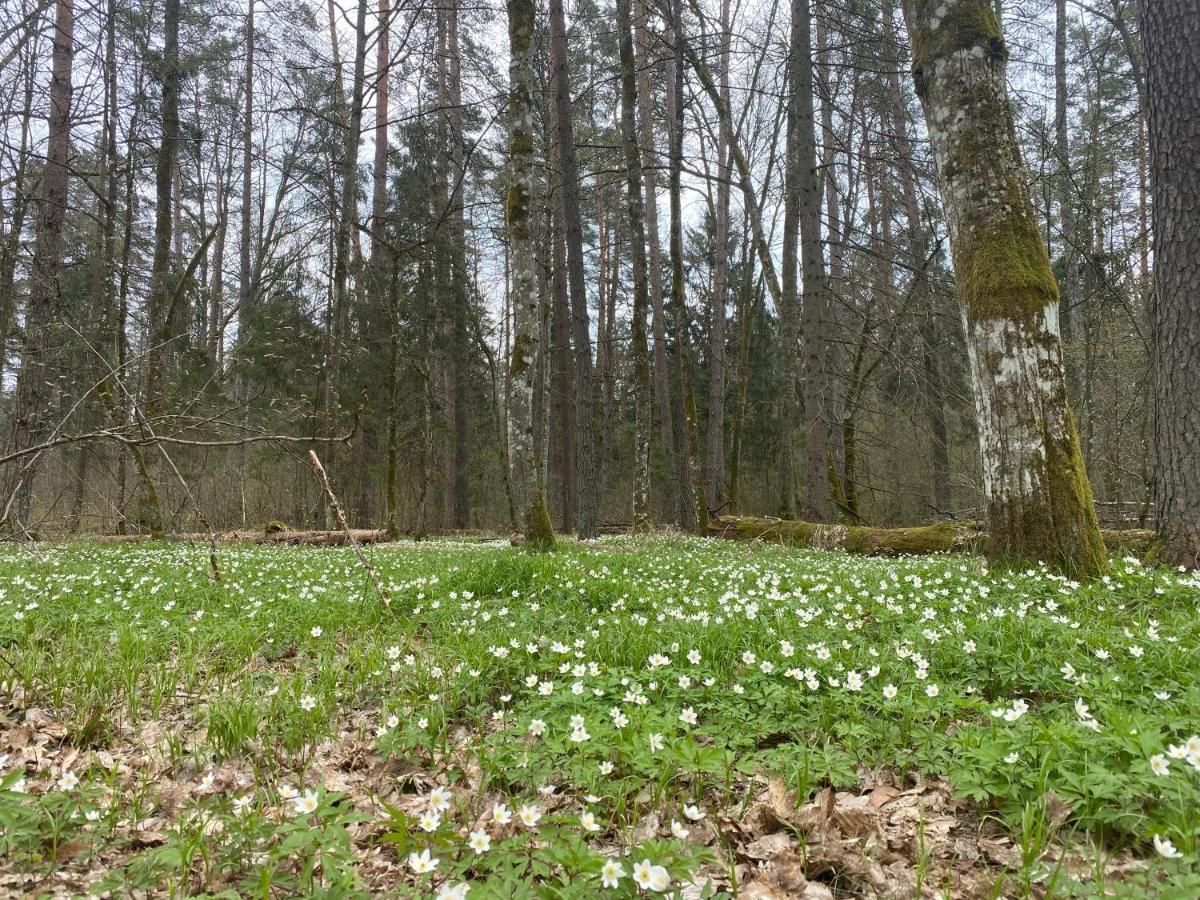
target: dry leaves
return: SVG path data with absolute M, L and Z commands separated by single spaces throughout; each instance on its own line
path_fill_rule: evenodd
M 743 817 L 724 816 L 721 820 L 725 838 L 731 839 L 738 860 L 739 896 L 765 900 L 832 897 L 831 883 L 855 895 L 888 898 L 934 897 L 947 884 L 953 897 L 986 896 L 1001 874 L 988 866 L 1000 864 L 984 853 L 964 854 L 965 834 L 977 835 L 978 825 L 960 811 L 945 782 L 936 781 L 903 790 L 883 780 L 863 792 L 839 792 L 827 787 L 818 791 L 811 800 L 801 805 L 781 781 L 772 780 L 762 789 Z M 932 871 L 917 879 L 918 866 L 924 857 Z

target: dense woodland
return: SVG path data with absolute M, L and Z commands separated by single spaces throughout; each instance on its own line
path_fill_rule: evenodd
M 216 0 L 8 0 L 0 14 L 0 418 L 4 422 L 3 519 L 10 534 L 205 530 L 283 521 L 294 527 L 337 527 L 306 453 L 316 449 L 352 525 L 419 535 L 453 529 L 526 530 L 542 506 L 553 529 L 588 536 L 609 525 L 703 527 L 709 517 L 743 512 L 858 525 L 989 519 L 1088 569 L 1092 494 L 1102 522 L 1161 527 L 1182 562 L 1200 550 L 1197 432 L 1197 203 L 1197 104 L 1199 13 L 1195 0 L 995 0 L 904 0 L 595 0 L 491 3 Z M 1168 184 L 1173 253 L 1153 247 L 1152 176 Z M 1001 503 L 1006 482 L 1045 478 L 1046 509 Z M 1155 174 L 1154 136 L 1177 147 L 1174 167 Z M 994 324 L 1003 304 L 1028 310 L 1008 331 Z M 1051 399 L 1002 394 L 1024 378 Z

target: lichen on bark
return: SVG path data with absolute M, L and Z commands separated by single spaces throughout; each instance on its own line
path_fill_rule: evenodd
M 529 223 L 536 147 L 533 128 L 534 47 L 533 43 L 535 4 L 530 0 L 508 0 L 510 50 L 509 121 L 509 180 L 505 203 L 505 217 L 512 257 L 513 346 L 510 366 L 513 388 L 509 412 L 509 452 L 515 509 L 524 509 L 526 546 L 536 552 L 554 548 L 553 530 L 546 508 L 542 472 L 535 455 L 533 400 L 538 344 L 536 250 Z
M 992 55 L 1002 58 L 1007 54 L 1000 27 L 993 8 L 988 3 L 968 2 L 964 0 L 939 0 L 931 4 L 927 27 L 912 32 L 914 70 L 922 70 L 939 58 L 958 50 L 969 49 L 978 46 L 985 48 Z
M 1021 564 L 1041 560 L 1075 576 L 1103 572 L 1107 561 L 1068 403 L 1058 320 L 1058 290 L 1029 197 L 1006 86 L 1006 49 L 990 0 L 902 0 L 914 52 L 913 72 L 925 116 L 949 233 L 975 397 L 988 527 L 987 550 L 991 560 Z

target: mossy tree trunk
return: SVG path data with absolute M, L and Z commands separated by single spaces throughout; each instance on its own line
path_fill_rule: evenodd
M 988 556 L 996 560 L 1026 561 L 1043 560 L 1068 573 L 1090 576 L 1105 569 L 1106 556 L 1068 402 L 1059 329 L 1058 291 L 1029 197 L 1006 86 L 1007 51 L 993 6 L 986 0 L 902 0 L 913 49 L 913 74 L 933 149 L 952 250 L 975 395 L 988 523 Z
M 510 362 L 512 390 L 508 424 L 513 492 L 517 510 L 524 512 L 526 541 L 532 550 L 552 549 L 554 536 L 545 502 L 541 469 L 535 458 L 533 402 L 540 329 L 535 238 L 531 226 L 534 167 L 534 111 L 533 107 L 535 6 L 532 0 L 507 0 L 510 47 L 509 125 L 509 177 L 505 213 L 512 258 L 513 337 Z
M 1156 458 L 1154 491 L 1161 559 L 1174 564 L 1200 568 L 1200 47 L 1195 28 L 1200 19 L 1200 0 L 1160 0 L 1142 4 L 1153 216 L 1153 241 L 1156 300 Z

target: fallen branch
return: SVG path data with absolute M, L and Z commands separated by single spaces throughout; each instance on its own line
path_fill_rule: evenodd
M 940 523 L 922 526 L 883 528 L 818 523 L 762 517 L 744 517 L 725 516 L 712 519 L 707 532 L 710 536 L 735 540 L 752 540 L 818 549 L 836 549 L 869 556 L 886 556 L 958 552 L 980 553 L 985 546 L 987 535 L 973 524 Z M 1102 532 L 1107 547 L 1112 552 L 1144 554 L 1150 549 L 1154 536 L 1153 531 L 1138 529 Z
M 243 447 L 259 443 L 304 444 L 322 443 L 333 444 L 345 444 L 353 440 L 358 431 L 363 407 L 361 405 L 355 414 L 351 429 L 344 434 L 324 437 L 281 434 L 256 434 L 238 438 L 204 440 L 182 438 L 169 435 L 154 434 L 147 436 L 129 434 L 137 430 L 135 426 L 101 429 L 73 435 L 61 435 L 34 446 L 0 456 L 0 466 L 56 447 L 89 441 L 110 440 L 132 447 L 171 445 L 206 449 Z M 156 424 L 160 419 L 156 418 L 145 420 Z
M 332 488 L 327 475 L 320 460 L 315 451 L 310 450 L 308 454 L 310 464 L 319 480 L 334 511 L 343 533 L 347 536 L 347 541 L 353 548 L 360 562 L 371 578 L 377 591 L 382 599 L 385 606 L 390 606 L 391 599 L 383 584 L 380 576 L 357 542 L 354 538 L 343 510 Z

